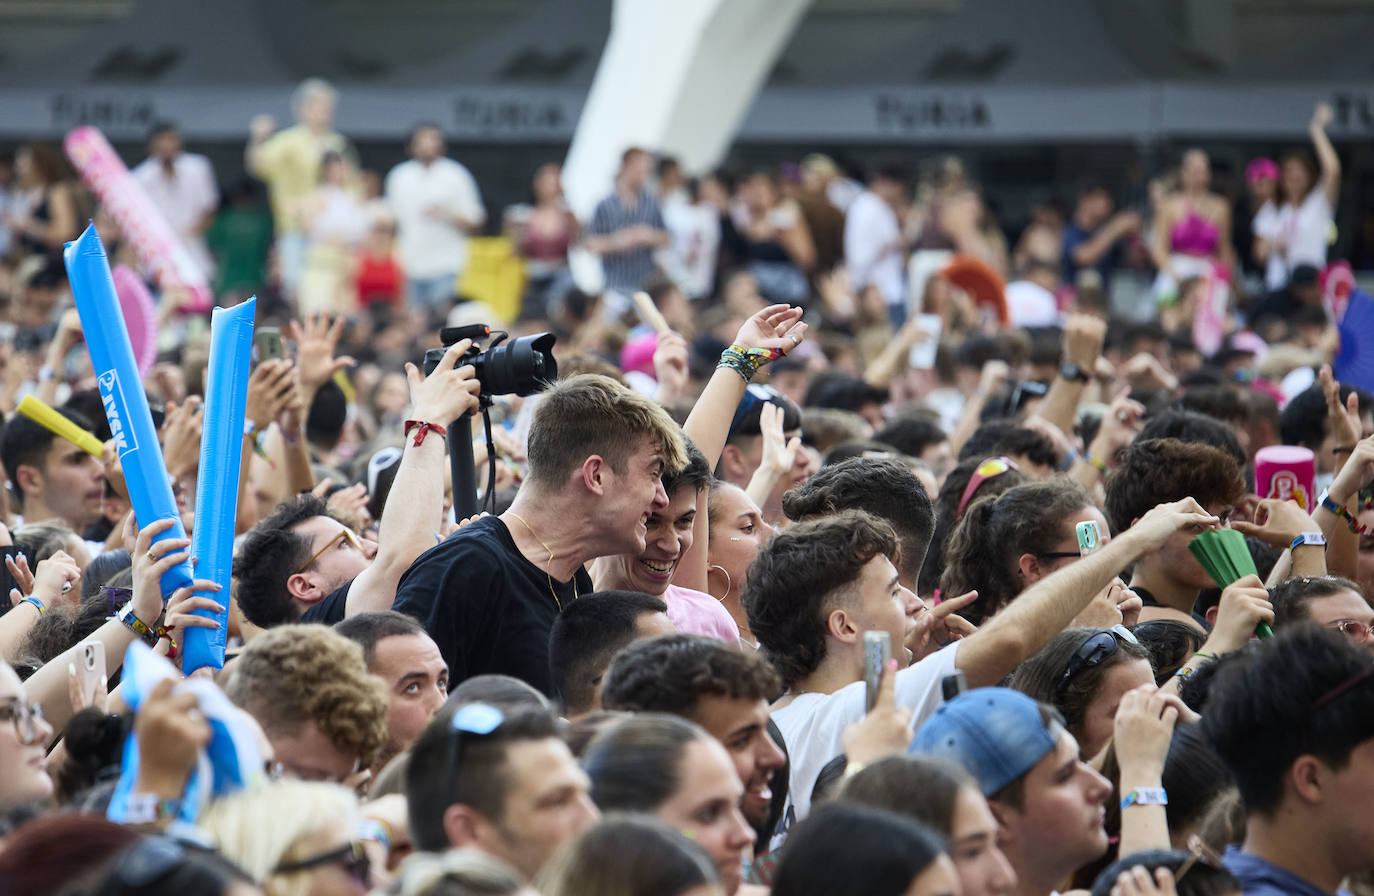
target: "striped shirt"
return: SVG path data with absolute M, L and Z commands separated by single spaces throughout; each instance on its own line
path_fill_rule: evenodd
M 588 231 L 592 236 L 607 236 L 634 225 L 647 225 L 666 232 L 666 226 L 656 199 L 649 191 L 642 189 L 635 204 L 626 206 L 617 191 L 597 204 Z M 607 252 L 601 256 L 604 268 L 606 289 L 628 294 L 641 288 L 645 280 L 657 270 L 653 247 L 640 247 L 632 250 Z

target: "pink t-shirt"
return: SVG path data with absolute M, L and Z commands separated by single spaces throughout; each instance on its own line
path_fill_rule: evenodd
M 668 609 L 667 615 L 675 627 L 681 632 L 701 635 L 718 639 L 732 645 L 739 645 L 740 637 L 737 625 L 723 605 L 708 593 L 669 584 L 664 596 Z

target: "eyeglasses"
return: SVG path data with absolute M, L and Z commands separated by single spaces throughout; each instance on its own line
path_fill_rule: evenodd
M 371 886 L 371 863 L 365 851 L 364 845 L 359 841 L 352 841 L 342 846 L 321 854 L 298 861 L 280 864 L 274 869 L 273 874 L 292 874 L 330 864 L 338 863 L 349 874 L 365 887 Z
M 36 704 L 32 704 L 20 699 L 15 699 L 8 703 L 0 706 L 0 722 L 11 721 L 21 744 L 30 745 L 37 741 L 39 733 L 38 726 L 44 719 L 41 707 Z
M 458 801 L 458 773 L 464 734 L 480 736 L 491 735 L 504 721 L 504 715 L 501 710 L 487 703 L 476 702 L 463 705 L 455 711 L 450 726 L 450 735 L 448 743 L 448 766 L 452 775 L 449 796 L 449 805 Z
M 1352 640 L 1359 643 L 1364 643 L 1374 639 L 1374 624 L 1366 624 L 1353 620 L 1338 620 L 1328 625 Z
M 977 467 L 964 490 L 957 506 L 955 518 L 960 518 L 971 498 L 983 482 L 1017 468 L 1014 462 L 1004 456 L 986 460 Z
M 1118 651 L 1119 642 L 1139 643 L 1134 634 L 1121 625 L 1115 625 L 1111 629 L 1098 631 L 1086 638 L 1075 652 L 1059 681 L 1055 691 L 1056 697 L 1061 696 L 1076 676 L 1087 670 L 1099 666 Z
M 355 534 L 345 526 L 339 533 L 309 558 L 309 560 L 296 570 L 293 575 L 302 573 L 312 565 L 323 554 L 331 548 L 346 540 L 358 553 L 363 553 L 363 547 Z

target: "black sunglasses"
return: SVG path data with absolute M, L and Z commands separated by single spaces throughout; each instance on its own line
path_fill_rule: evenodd
M 339 847 L 305 859 L 279 865 L 274 869 L 274 874 L 289 874 L 308 870 L 336 862 L 351 876 L 365 886 L 371 886 L 371 863 L 361 842 L 354 840 Z
M 1085 670 L 1097 667 L 1117 652 L 1120 641 L 1139 643 L 1133 633 L 1121 625 L 1117 625 L 1108 630 L 1100 630 L 1087 637 L 1080 645 L 1071 658 L 1055 689 L 1056 698 L 1060 697 L 1075 678 Z

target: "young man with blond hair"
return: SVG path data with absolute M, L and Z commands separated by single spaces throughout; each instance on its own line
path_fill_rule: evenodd
M 454 685 L 478 674 L 497 673 L 517 677 L 553 697 L 554 689 L 549 668 L 549 640 L 553 621 L 565 606 L 594 589 L 583 565 L 596 557 L 645 551 L 649 516 L 669 503 L 660 478 L 686 463 L 682 431 L 659 405 L 607 377 L 586 373 L 558 381 L 540 396 L 528 439 L 529 472 L 510 508 L 499 516 L 479 518 L 418 558 L 401 580 L 394 608 L 419 618 L 441 649 Z

